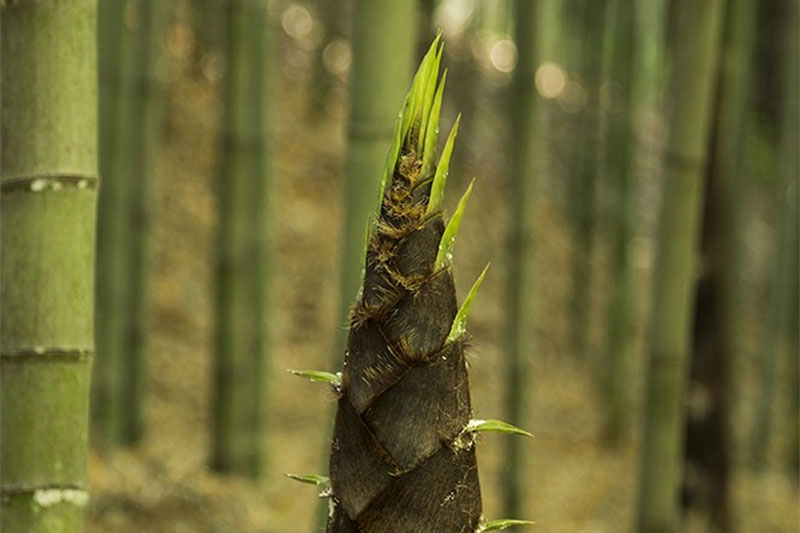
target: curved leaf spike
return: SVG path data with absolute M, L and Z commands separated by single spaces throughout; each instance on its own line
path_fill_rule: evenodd
M 453 215 L 449 221 L 440 240 L 435 263 L 435 269 L 450 268 L 453 260 L 453 251 L 456 237 L 465 209 L 473 188 L 474 182 L 474 178 L 460 200 Z
M 473 285 L 464 301 L 458 311 L 452 325 L 446 342 L 450 342 L 454 341 L 463 335 L 466 331 L 466 321 L 468 313 L 473 302 L 482 283 L 490 264 L 487 265 Z
M 472 419 L 463 431 L 470 432 L 488 432 L 490 431 L 521 435 L 529 437 L 533 437 L 533 434 L 530 433 L 504 421 L 493 419 L 488 420 Z
M 425 130 L 425 135 L 422 153 L 422 159 L 423 163 L 422 170 L 422 175 L 426 180 L 433 169 L 439 130 L 439 122 L 443 96 L 443 92 L 447 76 L 447 69 L 445 69 L 435 95 Z
M 419 135 L 417 141 L 417 152 L 421 153 L 425 145 L 425 138 L 437 88 L 437 81 L 444 44 L 442 43 L 432 61 L 429 68 L 427 81 L 423 95 L 419 128 Z
M 482 533 L 487 531 L 500 530 L 504 530 L 512 527 L 530 525 L 535 525 L 535 522 L 526 520 L 512 519 L 497 519 L 488 522 L 480 526 L 476 533 Z
M 326 485 L 330 483 L 330 479 L 326 476 L 315 474 L 298 474 L 286 473 L 285 476 L 289 478 L 299 482 L 317 485 L 317 486 Z
M 444 193 L 446 182 L 449 172 L 450 161 L 458 128 L 460 121 L 461 115 L 459 114 L 449 134 L 438 163 L 431 188 L 430 197 L 426 211 L 426 215 L 430 215 L 440 210 L 444 199 Z
M 294 370 L 290 369 L 287 371 L 296 376 L 308 379 L 314 382 L 320 382 L 329 383 L 337 387 L 341 385 L 341 373 L 332 373 L 324 371 L 310 370 Z
M 435 59 L 436 51 L 440 41 L 441 33 L 436 36 L 436 37 L 424 57 L 414 77 L 411 88 L 406 99 L 403 114 L 403 124 L 401 137 L 403 140 L 404 147 L 412 131 L 412 126 L 416 124 L 417 126 L 416 130 L 419 131 L 419 116 L 422 105 L 425 88 L 430 74 L 431 64 Z

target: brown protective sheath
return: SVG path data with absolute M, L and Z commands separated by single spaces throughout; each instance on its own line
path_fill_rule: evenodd
M 435 270 L 435 261 L 444 226 L 441 213 L 425 215 L 431 183 L 420 183 L 420 164 L 412 154 L 401 155 L 391 184 L 384 197 L 380 218 L 368 246 L 363 291 L 353 310 L 330 455 L 332 502 L 327 533 L 472 533 L 477 529 L 481 515 L 481 500 L 473 438 L 463 431 L 472 416 L 463 338 L 446 341 L 458 309 L 452 275 L 449 269 Z

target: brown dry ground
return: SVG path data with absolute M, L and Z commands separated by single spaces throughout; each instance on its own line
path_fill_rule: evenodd
M 90 476 L 93 496 L 89 515 L 93 532 L 311 532 L 317 505 L 314 488 L 285 479 L 284 472 L 324 472 L 326 464 L 322 454 L 333 402 L 325 387 L 300 381 L 284 372 L 288 368 L 330 369 L 335 323 L 338 246 L 340 239 L 344 117 L 341 86 L 326 119 L 312 124 L 304 118 L 309 53 L 288 47 L 282 54 L 281 82 L 276 94 L 277 122 L 273 212 L 275 254 L 270 326 L 273 337 L 268 385 L 267 472 L 260 482 L 217 476 L 207 470 L 213 319 L 212 283 L 215 212 L 215 132 L 220 106 L 217 87 L 191 71 L 187 60 L 173 59 L 178 74 L 168 81 L 164 147 L 158 173 L 152 320 L 148 349 L 149 382 L 146 409 L 147 435 L 138 446 L 103 456 L 91 455 Z M 599 356 L 580 361 L 569 356 L 566 347 L 570 249 L 568 227 L 556 200 L 559 188 L 554 178 L 542 178 L 543 196 L 536 213 L 536 275 L 535 316 L 530 333 L 537 339 L 529 388 L 531 412 L 525 425 L 536 437 L 524 443 L 528 451 L 527 513 L 538 532 L 625 532 L 633 528 L 637 480 L 637 432 L 632 430 L 618 450 L 601 445 L 602 402 L 596 391 Z M 470 361 L 476 418 L 501 418 L 502 387 L 503 235 L 508 222 L 503 206 L 505 179 L 499 174 L 502 138 L 489 137 L 463 155 L 449 188 L 447 204 L 452 206 L 469 176 L 478 177 L 456 250 L 456 281 L 462 297 L 487 260 L 494 262 L 468 326 L 475 340 Z M 777 456 L 786 445 L 777 442 L 769 468 L 759 476 L 738 465 L 734 477 L 735 519 L 744 532 L 798 531 L 798 487 Z M 478 454 L 486 517 L 499 517 L 498 484 L 511 466 L 502 464 L 502 436 L 490 434 L 480 438 Z M 641 384 L 642 328 L 651 253 L 644 240 L 634 276 L 637 287 L 637 361 L 630 382 Z M 596 274 L 594 346 L 602 346 L 603 288 L 608 282 Z M 601 240 L 596 260 L 598 273 L 608 263 Z M 703 531 L 702 520 L 694 520 L 686 530 Z M 778 413 L 778 440 L 786 440 Z M 641 385 L 636 385 L 630 397 L 641 398 Z M 745 432 L 751 420 L 736 429 Z M 641 402 L 632 400 L 631 413 Z

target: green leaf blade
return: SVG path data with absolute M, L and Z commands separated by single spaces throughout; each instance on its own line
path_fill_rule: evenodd
M 426 215 L 431 215 L 441 210 L 444 199 L 444 194 L 446 182 L 449 172 L 450 161 L 454 146 L 455 139 L 460 121 L 461 115 L 459 114 L 448 136 L 437 166 L 432 183 L 429 201 L 426 211 Z
M 447 69 L 445 69 L 435 95 L 425 131 L 425 137 L 422 152 L 422 162 L 423 160 L 422 173 L 423 176 L 429 176 L 433 169 L 439 130 L 439 122 L 443 98 L 443 93 L 447 77 Z
M 337 387 L 341 385 L 341 374 L 339 373 L 334 374 L 329 372 L 313 370 L 293 370 L 289 369 L 288 372 L 299 377 L 306 378 L 313 382 L 320 382 L 329 383 Z
M 465 209 L 474 185 L 474 178 L 460 200 L 453 215 L 449 221 L 441 237 L 436 257 L 435 266 L 437 270 L 445 268 L 449 269 L 452 265 L 455 240 Z
M 489 263 L 484 269 L 471 288 L 464 301 L 459 309 L 451 327 L 447 342 L 452 342 L 462 336 L 466 331 L 466 321 L 469 311 L 487 272 L 490 265 Z
M 419 136 L 417 140 L 417 152 L 421 153 L 425 145 L 425 140 L 436 94 L 438 76 L 443 49 L 443 43 L 438 48 L 429 66 L 426 85 L 422 97 Z
M 499 432 L 509 434 L 524 435 L 522 436 L 532 437 L 534 435 L 513 425 L 503 421 L 494 419 L 487 420 L 473 419 L 468 424 L 464 430 L 468 432 Z
M 330 483 L 330 479 L 326 476 L 315 474 L 298 474 L 286 473 L 285 476 L 293 480 L 304 483 L 311 484 L 319 486 L 326 485 Z
M 503 530 L 519 526 L 535 525 L 535 522 L 526 520 L 512 519 L 495 519 L 484 524 L 477 530 L 480 532 L 498 530 Z
M 427 82 L 430 75 L 431 65 L 434 62 L 441 37 L 441 32 L 434 39 L 430 47 L 423 58 L 412 82 L 411 88 L 407 97 L 402 126 L 401 136 L 403 140 L 403 145 L 408 139 L 410 134 L 416 125 L 416 131 L 419 132 L 419 122 L 423 105 L 424 95 Z

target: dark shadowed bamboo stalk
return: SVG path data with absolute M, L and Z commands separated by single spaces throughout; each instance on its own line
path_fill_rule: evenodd
M 639 532 L 675 532 L 679 526 L 679 492 L 683 435 L 684 410 L 693 288 L 697 273 L 697 248 L 703 192 L 703 180 L 712 114 L 712 98 L 715 86 L 722 0 L 698 0 L 680 3 L 679 27 L 683 38 L 677 43 L 670 90 L 672 100 L 668 118 L 669 134 L 665 157 L 665 176 L 656 265 L 649 359 L 647 366 L 647 385 L 638 522 Z
M 264 470 L 263 445 L 264 392 L 267 350 L 266 283 L 268 264 L 268 153 L 264 130 L 268 119 L 266 82 L 269 57 L 265 4 L 258 0 L 229 0 L 226 15 L 227 70 L 225 82 L 222 150 L 220 172 L 220 218 L 218 238 L 219 265 L 217 283 L 218 323 L 213 398 L 211 466 L 217 471 L 259 477 Z
M 98 355 L 94 368 L 92 415 L 92 442 L 107 450 L 119 442 L 120 427 L 118 403 L 120 389 L 122 353 L 124 348 L 123 335 L 127 305 L 124 301 L 127 282 L 124 270 L 128 267 L 125 255 L 126 243 L 125 237 L 129 221 L 125 215 L 126 195 L 123 186 L 125 182 L 117 171 L 118 160 L 121 156 L 122 146 L 121 135 L 129 130 L 122 114 L 123 82 L 123 66 L 129 59 L 129 37 L 124 21 L 125 1 L 98 3 L 99 117 L 98 162 L 104 185 L 99 190 L 97 234 L 97 288 L 96 339 Z
M 505 411 L 507 420 L 514 425 L 523 425 L 529 404 L 529 361 L 533 354 L 530 332 L 532 324 L 532 278 L 531 265 L 532 243 L 532 222 L 535 199 L 535 189 L 539 149 L 539 102 L 534 80 L 538 56 L 538 42 L 540 25 L 539 1 L 517 0 L 515 7 L 515 38 L 518 50 L 518 59 L 511 87 L 510 121 L 512 128 L 511 179 L 510 196 L 511 219 L 507 281 L 508 329 L 506 333 L 507 355 L 505 386 Z M 523 451 L 519 439 L 507 439 L 505 443 L 505 464 L 514 466 L 503 472 L 503 511 L 506 516 L 519 516 L 524 510 L 524 485 L 527 478 Z
M 798 178 L 800 174 L 800 163 L 798 159 L 798 148 L 800 141 L 798 118 L 798 35 L 798 9 L 794 3 L 789 3 L 781 37 L 783 58 L 785 68 L 784 72 L 779 154 L 779 176 L 775 194 L 776 214 L 775 246 L 772 259 L 772 282 L 768 318 L 765 325 L 760 354 L 761 369 L 756 424 L 751 443 L 751 454 L 756 467 L 761 469 L 765 465 L 773 423 L 772 399 L 776 380 L 776 367 L 783 351 L 793 358 L 798 358 L 796 339 L 798 324 L 792 318 L 793 312 L 792 307 L 797 305 L 797 252 Z M 796 401 L 792 401 L 792 417 L 797 415 Z M 797 397 L 797 388 L 792 388 L 793 395 Z M 796 368 L 796 363 L 789 366 Z
M 687 469 L 696 474 L 690 478 L 686 475 L 683 482 L 683 505 L 708 516 L 716 531 L 731 532 L 734 528 L 729 497 L 729 484 L 731 463 L 730 396 L 733 365 L 738 358 L 737 289 L 740 283 L 739 259 L 741 244 L 738 239 L 738 214 L 740 210 L 743 184 L 740 154 L 744 146 L 744 118 L 748 100 L 749 67 L 755 16 L 753 0 L 730 0 L 726 6 L 724 35 L 719 64 L 719 75 L 709 161 L 701 243 L 702 270 L 696 284 L 694 322 L 684 455 Z
M 110 45 L 107 51 L 101 45 L 101 121 L 100 144 L 109 151 L 100 154 L 100 164 L 106 180 L 101 190 L 98 217 L 98 344 L 102 355 L 96 371 L 99 379 L 97 400 L 99 441 L 105 446 L 139 441 L 143 431 L 143 398 L 145 379 L 145 344 L 149 297 L 148 292 L 150 221 L 153 202 L 150 191 L 154 180 L 159 133 L 160 103 L 155 67 L 167 3 L 154 0 L 140 0 L 129 5 L 132 28 L 124 24 L 124 9 L 106 4 L 100 12 L 108 27 L 101 27 L 101 43 Z
M 319 47 L 316 51 L 309 90 L 309 99 L 308 114 L 310 119 L 319 120 L 325 115 L 327 103 L 331 97 L 336 81 L 333 74 L 326 65 L 325 54 L 328 46 L 347 37 L 349 28 L 347 26 L 350 11 L 354 2 L 347 0 L 335 2 L 328 0 L 317 1 L 318 14 L 323 32 Z
M 592 261 L 596 212 L 596 181 L 600 150 L 600 89 L 603 59 L 603 41 L 606 0 L 587 0 L 584 5 L 583 18 L 583 41 L 581 77 L 585 97 L 579 119 L 579 138 L 577 144 L 579 151 L 572 178 L 573 192 L 569 200 L 572 208 L 572 219 L 574 232 L 572 260 L 573 281 L 570 319 L 572 350 L 575 357 L 586 357 L 590 321 Z
M 630 278 L 628 265 L 629 243 L 633 229 L 633 215 L 631 173 L 635 140 L 633 116 L 634 104 L 634 68 L 637 59 L 636 2 L 632 0 L 617 0 L 612 4 L 614 13 L 611 76 L 612 86 L 617 89 L 612 95 L 612 108 L 609 118 L 606 163 L 612 183 L 613 201 L 612 205 L 614 229 L 612 259 L 613 284 L 609 310 L 605 384 L 605 397 L 608 403 L 604 431 L 604 436 L 609 443 L 617 444 L 624 433 L 629 389 L 628 373 L 632 337 L 630 314 Z
M 89 0 L 52 2 L 31 0 L 24 2 L 0 2 L 2 91 L 0 114 L 3 141 L 0 150 L 0 241 L 3 249 L 0 258 L 0 405 L 0 530 L 11 532 L 82 531 L 88 495 L 86 474 L 90 364 L 94 351 L 93 328 L 94 255 L 97 176 L 96 85 L 96 4 Z
M 162 0 L 139 0 L 137 4 L 138 24 L 132 40 L 131 79 L 125 82 L 131 90 L 130 120 L 126 121 L 131 130 L 130 148 L 119 154 L 126 163 L 124 179 L 128 181 L 127 194 L 128 207 L 124 214 L 131 218 L 130 233 L 126 239 L 128 248 L 126 257 L 129 262 L 130 275 L 126 283 L 129 319 L 123 339 L 124 353 L 118 402 L 120 411 L 120 438 L 123 443 L 137 442 L 143 434 L 143 401 L 146 377 L 146 331 L 149 313 L 150 244 L 154 199 L 152 192 L 155 181 L 157 152 L 160 138 L 161 99 L 160 88 L 156 74 L 156 64 L 161 47 L 161 35 L 169 3 Z

